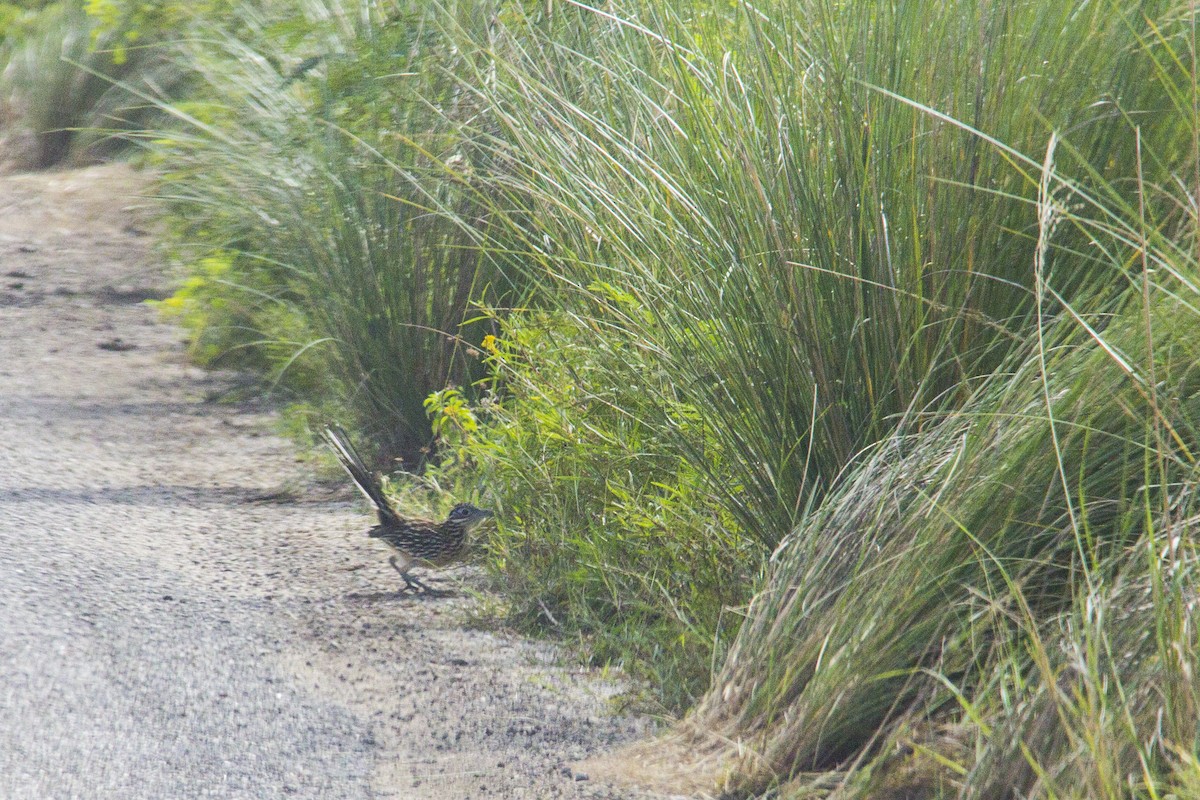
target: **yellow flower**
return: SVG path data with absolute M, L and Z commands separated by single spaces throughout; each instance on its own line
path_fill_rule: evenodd
M 481 343 L 481 347 L 494 355 L 498 354 L 497 338 L 491 334 L 487 334 L 483 339 Z

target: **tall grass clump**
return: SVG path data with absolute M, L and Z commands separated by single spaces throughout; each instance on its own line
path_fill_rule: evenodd
M 1054 137 L 1042 167 L 1006 149 L 1016 165 L 1039 176 L 1037 246 L 1029 266 L 1038 318 L 1026 340 L 957 410 L 908 414 L 775 551 L 767 578 L 713 687 L 681 730 L 707 747 L 706 777 L 735 797 L 782 785 L 783 796 L 902 797 L 1156 797 L 1195 792 L 1200 712 L 1196 682 L 1200 641 L 1191 618 L 1197 595 L 1197 454 L 1200 450 L 1200 293 L 1195 198 L 1195 127 L 1190 152 L 1155 154 L 1161 163 L 1176 157 L 1173 180 L 1150 184 L 1136 174 L 1149 159 L 1133 129 L 1135 179 L 1126 186 L 1109 183 L 1087 164 L 1065 155 L 1067 179 L 1056 172 Z M 1163 67 L 1157 77 L 1193 127 L 1190 41 L 1164 28 L 1145 46 Z M 1056 285 L 1061 265 L 1082 259 L 1094 276 L 1068 300 Z
M 514 590 L 519 614 L 580 633 L 606 656 L 647 669 L 676 708 L 704 686 L 716 632 L 736 630 L 738 616 L 720 611 L 748 599 L 763 560 L 823 499 L 864 450 L 889 437 L 915 411 L 946 413 L 973 401 L 980 382 L 1020 353 L 1039 318 L 1031 266 L 1037 251 L 1036 171 L 966 129 L 983 131 L 1021 152 L 1041 149 L 1052 130 L 1064 130 L 1073 165 L 1122 194 L 1136 175 L 1131 123 L 1141 125 L 1147 185 L 1168 185 L 1192 134 L 1163 81 L 1157 35 L 1177 20 L 1175 5 L 1025 3 L 1018 14 L 1004 4 L 813 2 L 726 5 L 627 1 L 597 9 L 558 4 L 533 20 L 506 6 L 485 42 L 457 31 L 461 49 L 484 48 L 470 86 L 482 110 L 477 143 L 504 169 L 489 178 L 511 228 L 497 235 L 537 287 L 535 308 L 506 317 L 491 360 L 503 390 L 488 404 L 472 465 L 500 497 L 508 523 L 494 542 L 494 564 Z M 1097 270 L 1088 234 L 1066 225 L 1058 233 L 1053 287 L 1064 302 L 1121 292 L 1112 270 Z
M 128 145 L 128 138 L 154 121 L 155 107 L 139 98 L 139 91 L 165 96 L 185 82 L 185 73 L 153 47 L 122 50 L 123 31 L 98 29 L 97 21 L 86 13 L 82 1 L 64 0 L 10 15 L 3 23 L 3 41 L 0 45 L 0 125 L 4 140 L 0 148 L 0 159 L 19 169 L 46 168 L 65 163 L 78 165 L 114 155 Z
M 685 727 L 716 748 L 713 777 L 736 796 L 813 772 L 845 770 L 879 756 L 876 782 L 858 780 L 863 796 L 905 796 L 897 785 L 929 791 L 931 781 L 971 789 L 967 796 L 1000 797 L 1014 787 L 1024 796 L 1119 796 L 1138 758 L 1149 758 L 1169 775 L 1173 759 L 1196 748 L 1195 688 L 1189 679 L 1199 644 L 1187 619 L 1196 588 L 1195 553 L 1188 535 L 1195 527 L 1196 421 L 1200 403 L 1195 309 L 1163 292 L 1150 312 L 1156 326 L 1154 363 L 1138 360 L 1139 375 L 1128 374 L 1119 360 L 1138 351 L 1142 310 L 1131 300 L 1109 324 L 1103 345 L 1061 329 L 1048 343 L 1045 383 L 1038 354 L 987 383 L 964 409 L 921 433 L 891 437 L 795 532 L 773 558 L 769 578 L 714 686 Z M 1073 794 L 1096 778 L 1091 768 L 1113 770 L 1114 791 Z M 1150 370 L 1160 376 L 1163 405 L 1155 411 L 1143 380 Z M 1153 743 L 1156 715 L 1165 708 L 1172 733 Z
M 208 87 L 172 110 L 180 124 L 151 142 L 165 170 L 161 193 L 169 204 L 178 252 L 196 267 L 179 293 L 168 302 L 192 327 L 196 351 L 203 359 L 253 365 L 308 407 L 346 415 L 387 453 L 417 464 L 427 453 L 433 439 L 423 401 L 448 385 L 469 386 L 480 365 L 470 349 L 485 335 L 483 325 L 464 326 L 472 300 L 495 300 L 504 290 L 495 260 L 480 259 L 478 247 L 490 225 L 457 128 L 473 110 L 453 78 L 458 56 L 429 24 L 430 11 L 419 3 L 312 3 L 302 4 L 305 24 L 242 7 L 233 26 L 209 24 L 186 58 Z

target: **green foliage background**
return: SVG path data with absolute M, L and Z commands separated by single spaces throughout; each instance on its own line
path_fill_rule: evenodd
M 163 99 L 184 88 L 188 72 L 158 48 L 140 46 L 136 29 L 100 26 L 87 12 L 94 4 L 75 0 L 52 2 L 0 3 L 0 162 L 20 168 L 48 168 L 63 164 L 84 164 L 115 155 L 158 114 L 152 99 Z

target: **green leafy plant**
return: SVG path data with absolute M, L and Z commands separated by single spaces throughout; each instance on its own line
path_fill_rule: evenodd
M 463 445 L 451 473 L 489 496 L 502 512 L 487 551 L 489 569 L 511 599 L 514 618 L 571 633 L 585 657 L 597 663 L 617 663 L 652 680 L 668 709 L 689 704 L 696 686 L 704 684 L 714 653 L 713 623 L 727 606 L 741 603 L 754 580 L 755 548 L 740 535 L 735 519 L 707 492 L 705 478 L 693 463 L 673 452 L 639 419 L 651 388 L 644 384 L 620 386 L 605 382 L 612 360 L 643 357 L 608 346 L 589 321 L 552 312 L 530 312 L 496 321 L 501 333 L 480 343 L 498 389 L 470 409 L 479 426 L 463 437 L 450 425 L 451 437 Z M 680 426 L 690 426 L 698 448 L 708 447 L 708 459 L 720 461 L 719 447 L 696 409 L 680 402 L 675 410 Z M 616 302 L 636 314 L 636 300 L 607 284 L 591 288 L 598 310 Z M 461 414 L 438 394 L 439 408 Z M 646 374 L 646 381 L 667 379 Z M 649 373 L 652 359 L 642 361 Z
M 424 406 L 431 419 L 432 431 L 438 446 L 443 468 L 467 470 L 472 468 L 468 454 L 475 444 L 474 440 L 479 428 L 476 415 L 471 409 L 466 398 L 459 389 L 448 388 L 432 393 L 424 402 Z

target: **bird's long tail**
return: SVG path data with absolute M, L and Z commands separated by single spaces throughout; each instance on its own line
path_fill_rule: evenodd
M 328 426 L 324 432 L 324 437 L 341 464 L 361 491 L 376 509 L 381 523 L 388 524 L 395 521 L 395 514 L 382 490 L 378 481 L 368 469 L 344 430 L 336 426 Z

